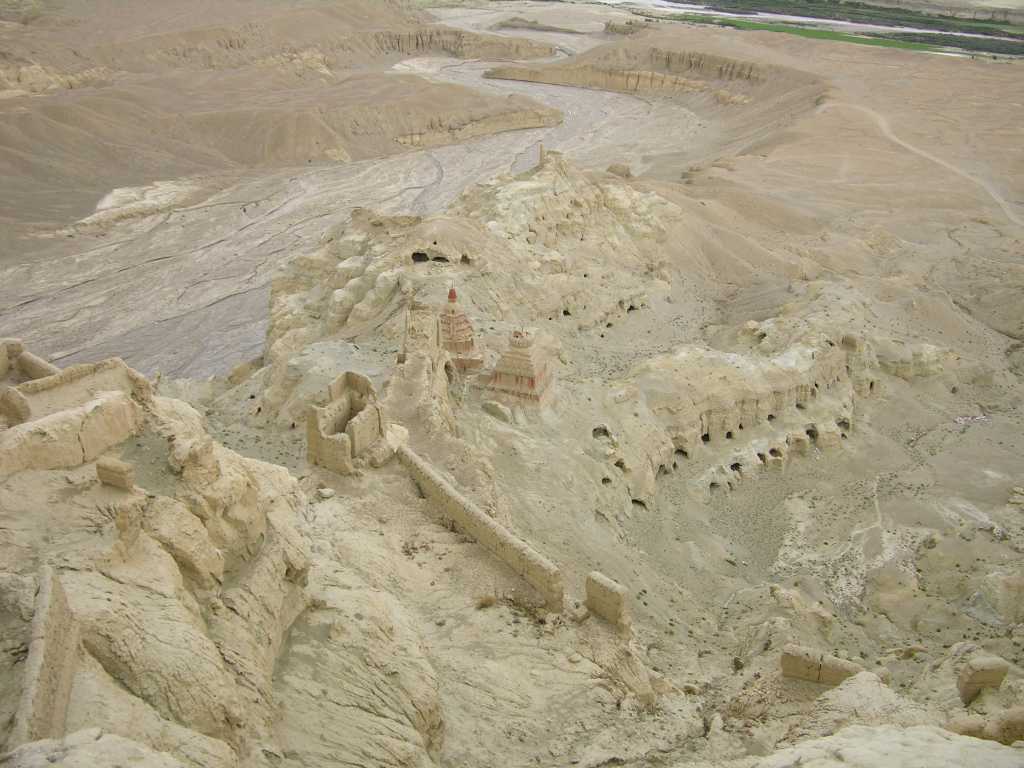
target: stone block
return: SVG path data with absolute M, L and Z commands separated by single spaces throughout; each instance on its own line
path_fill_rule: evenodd
M 999 688 L 1009 669 L 1008 661 L 996 656 L 979 654 L 969 659 L 961 669 L 958 679 L 958 688 L 961 700 L 966 705 L 970 704 L 985 687 Z
M 781 668 L 783 676 L 817 682 L 819 676 L 821 653 L 801 646 L 788 645 L 783 648 L 781 659 Z
M 829 685 L 834 685 L 865 670 L 859 664 L 801 646 L 791 644 L 784 647 L 781 658 L 781 669 L 783 676 Z
M 10 425 L 23 423 L 31 419 L 31 407 L 26 397 L 13 387 L 2 387 L 0 391 L 0 413 L 6 417 Z
M 594 614 L 623 629 L 628 628 L 631 623 L 628 610 L 628 593 L 624 586 L 599 572 L 593 570 L 586 578 L 586 607 Z
M 840 433 L 838 431 L 828 430 L 824 430 L 819 433 L 817 443 L 819 447 L 824 450 L 832 449 L 840 447 L 841 443 Z
M 787 441 L 790 451 L 798 455 L 806 455 L 809 449 L 810 441 L 806 434 L 801 432 L 793 432 L 788 435 Z
M 103 457 L 98 460 L 96 464 L 97 476 L 102 484 L 129 490 L 134 489 L 134 469 L 132 465 L 118 459 L 110 457 Z
M 844 659 L 829 655 L 823 655 L 819 678 L 819 682 L 826 685 L 836 685 L 849 678 L 865 670 L 862 666 L 854 662 Z

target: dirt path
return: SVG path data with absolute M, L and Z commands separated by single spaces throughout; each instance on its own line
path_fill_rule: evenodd
M 873 109 L 864 106 L 842 102 L 831 102 L 820 106 L 819 114 L 835 108 L 843 108 L 855 110 L 864 113 L 873 119 L 882 134 L 889 140 L 912 153 L 939 165 L 982 188 L 1003 211 L 1007 218 L 1016 225 L 1024 227 L 1024 218 L 1014 210 L 1013 205 L 1006 200 L 992 184 L 969 173 L 943 159 L 913 145 L 899 138 L 892 130 L 887 118 Z

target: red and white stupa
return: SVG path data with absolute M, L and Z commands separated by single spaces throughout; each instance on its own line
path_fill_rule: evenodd
M 476 351 L 474 329 L 468 317 L 459 305 L 457 293 L 453 285 L 449 290 L 447 304 L 442 310 L 439 318 L 441 347 L 449 353 L 455 366 L 463 371 L 479 368 L 482 364 L 482 358 Z
M 552 382 L 552 374 L 549 367 L 546 355 L 534 345 L 533 335 L 525 330 L 514 330 L 510 335 L 509 347 L 500 357 L 491 376 L 488 388 L 495 392 L 537 402 L 543 400 Z

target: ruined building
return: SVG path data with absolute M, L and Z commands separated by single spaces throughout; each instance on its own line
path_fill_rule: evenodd
M 552 382 L 552 377 L 545 354 L 535 346 L 533 336 L 529 332 L 517 330 L 511 333 L 509 347 L 501 356 L 495 367 L 488 386 L 492 391 L 538 402 L 544 400 Z
M 310 464 L 323 467 L 340 474 L 353 474 L 356 469 L 354 460 L 369 450 L 384 434 L 384 416 L 371 382 L 365 377 L 353 372 L 347 372 L 335 379 L 328 388 L 327 405 L 320 407 L 312 406 L 309 411 L 307 427 L 307 457 Z
M 448 293 L 448 301 L 440 315 L 440 328 L 441 346 L 451 355 L 453 363 L 461 371 L 478 369 L 482 364 L 482 357 L 476 353 L 473 327 L 467 315 L 458 304 L 458 298 L 456 290 L 453 286 Z

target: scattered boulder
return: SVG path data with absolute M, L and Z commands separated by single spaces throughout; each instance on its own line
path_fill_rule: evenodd
M 1018 706 L 997 713 L 987 718 L 976 714 L 959 716 L 950 720 L 946 725 L 946 729 L 958 734 L 996 741 L 1002 744 L 1011 745 L 1020 741 L 1024 741 L 1024 706 Z
M 990 655 L 976 655 L 968 659 L 961 669 L 958 678 L 958 688 L 963 705 L 969 705 L 977 696 L 984 687 L 999 688 L 1009 668 L 1008 662 L 996 656 Z
M 884 766 L 927 766 L 931 768 L 1019 768 L 1021 761 L 1021 751 L 951 733 L 933 726 L 918 726 L 905 729 L 890 725 L 880 726 L 851 726 L 827 737 L 804 742 L 776 753 L 755 763 L 756 768 L 795 768 L 799 766 L 818 768 L 880 768 Z
M 12 386 L 0 387 L 0 415 L 5 416 L 9 424 L 19 424 L 28 421 L 31 417 L 31 407 L 25 396 Z
M 624 179 L 629 179 L 633 178 L 633 174 L 629 165 L 622 163 L 615 163 L 608 166 L 607 171 L 612 174 L 620 177 Z
M 104 732 L 97 727 L 76 732 L 61 739 L 52 739 L 30 742 L 7 754 L 0 756 L 0 762 L 7 768 L 48 768 L 53 765 L 69 768 L 111 768 L 130 765 L 134 768 L 184 768 L 181 762 L 164 752 L 157 752 L 137 742 Z
M 862 671 L 848 678 L 816 699 L 812 712 L 800 723 L 791 727 L 786 737 L 787 742 L 830 735 L 850 725 L 896 725 L 904 727 L 933 724 L 938 720 L 921 706 L 901 696 L 884 683 L 880 677 L 872 672 Z
M 482 407 L 485 413 L 500 421 L 507 423 L 512 423 L 513 419 L 513 415 L 511 409 L 504 405 L 495 401 L 484 401 Z

